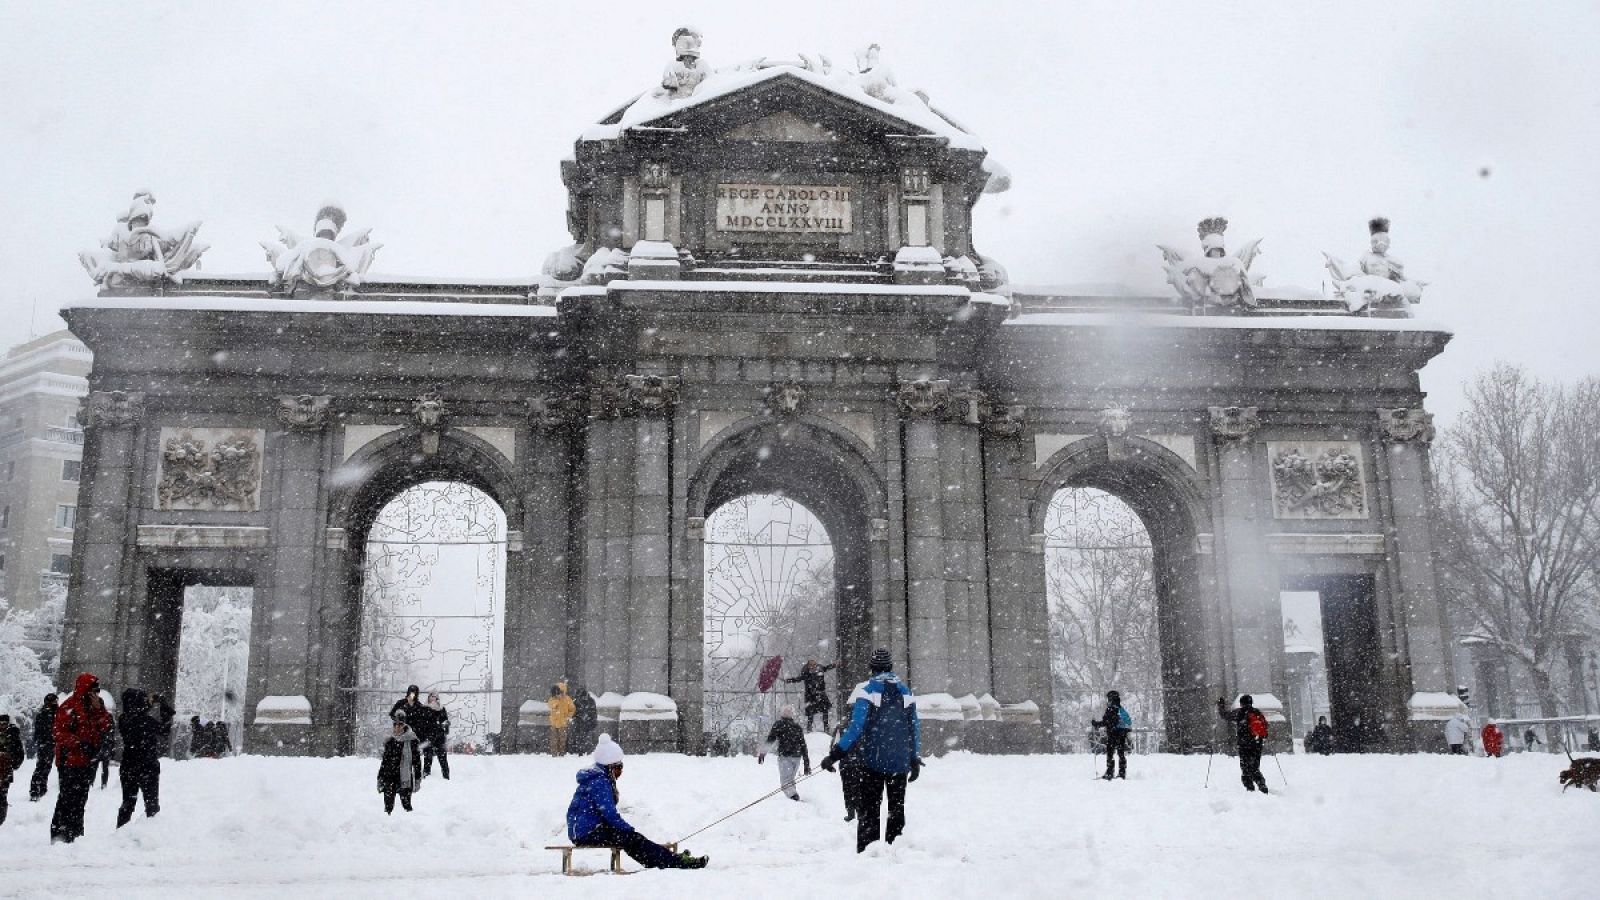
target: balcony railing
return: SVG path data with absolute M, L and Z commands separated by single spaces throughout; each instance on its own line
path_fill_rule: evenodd
M 84 429 L 61 426 L 48 426 L 45 430 L 44 439 L 54 442 L 81 445 L 84 441 Z

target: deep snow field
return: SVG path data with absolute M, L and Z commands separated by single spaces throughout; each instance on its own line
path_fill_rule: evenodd
M 1600 794 L 1561 790 L 1555 778 L 1565 759 L 1543 754 L 1491 759 L 1433 756 L 1280 757 L 1289 788 L 1270 759 L 1264 765 L 1274 793 L 1265 797 L 1244 792 L 1233 758 L 1218 756 L 1205 789 L 1206 756 L 1132 757 L 1129 782 L 1094 781 L 1099 761 L 1086 756 L 985 757 L 961 753 L 930 761 L 908 794 L 908 831 L 896 844 L 854 854 L 854 825 L 843 822 L 839 780 L 826 772 L 800 785 L 802 803 L 775 797 L 687 843 L 712 858 L 708 870 L 563 877 L 549 843 L 564 842 L 564 815 L 582 755 L 453 758 L 453 781 L 428 778 L 412 813 L 385 816 L 374 783 L 377 760 L 262 758 L 164 762 L 161 815 L 114 830 L 118 779 L 90 796 L 86 836 L 72 845 L 48 845 L 48 823 L 55 794 L 29 804 L 24 777 L 11 787 L 11 816 L 0 829 L 0 895 L 29 897 L 371 897 L 385 900 L 548 896 L 730 898 L 1143 897 L 1593 897 L 1600 893 Z M 775 760 L 630 756 L 621 786 L 624 816 L 653 839 L 676 839 L 776 787 Z M 603 850 L 578 855 L 580 868 L 605 869 Z M 825 746 L 812 734 L 814 761 Z

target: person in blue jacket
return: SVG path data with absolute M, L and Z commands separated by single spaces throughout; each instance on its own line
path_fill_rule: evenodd
M 920 773 L 920 726 L 913 691 L 892 672 L 892 659 L 887 649 L 879 648 L 870 659 L 871 679 L 857 685 L 850 697 L 851 716 L 849 725 L 821 766 L 832 772 L 835 764 L 850 756 L 860 765 L 855 801 L 858 853 L 880 837 L 880 811 L 884 794 L 888 796 L 888 819 L 883 835 L 891 844 L 905 829 L 905 792 L 908 781 L 915 781 Z
M 577 772 L 577 787 L 567 813 L 568 834 L 574 846 L 619 848 L 646 868 L 673 868 L 698 869 L 707 866 L 708 857 L 695 857 L 687 851 L 677 853 L 646 838 L 624 820 L 617 809 L 618 791 L 616 783 L 623 773 L 624 752 L 608 734 L 601 733 L 593 757 L 594 765 Z

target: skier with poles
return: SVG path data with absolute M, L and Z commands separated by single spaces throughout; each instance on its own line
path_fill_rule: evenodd
M 1122 705 L 1119 692 L 1112 690 L 1107 693 L 1107 705 L 1101 719 L 1091 721 L 1091 728 L 1106 728 L 1106 769 L 1103 779 L 1109 781 L 1113 779 L 1113 755 L 1115 754 L 1120 765 L 1116 778 L 1126 779 L 1127 767 L 1127 749 L 1128 737 L 1132 729 L 1131 716 Z
M 619 797 L 617 783 L 623 773 L 624 751 L 608 734 L 601 733 L 593 757 L 594 765 L 577 772 L 577 787 L 567 813 L 568 834 L 575 847 L 604 847 L 621 849 L 637 862 L 648 868 L 700 869 L 708 864 L 708 856 L 695 857 L 687 851 L 677 852 L 647 839 L 622 818 L 617 808 Z
M 1269 729 L 1265 715 L 1254 707 L 1252 695 L 1239 695 L 1237 709 L 1228 710 L 1225 698 L 1217 699 L 1217 713 L 1222 720 L 1234 724 L 1242 782 L 1248 791 L 1259 791 L 1264 794 L 1269 793 L 1268 785 L 1260 769 L 1261 758 Z
M 905 828 L 905 794 L 907 782 L 915 781 L 920 773 L 920 726 L 913 692 L 892 672 L 892 660 L 888 650 L 880 647 L 870 658 L 871 679 L 856 686 L 851 695 L 851 723 L 820 766 L 829 771 L 848 754 L 857 753 L 861 764 L 855 809 L 858 815 L 857 848 L 859 853 L 880 837 L 879 813 L 885 793 L 888 797 L 888 820 L 883 835 L 891 845 Z
M 788 798 L 795 801 L 801 800 L 795 788 L 795 774 L 803 762 L 805 776 L 812 772 L 804 732 L 795 720 L 795 712 L 793 706 L 785 706 L 779 717 L 770 730 L 762 750 L 758 755 L 758 764 L 763 763 L 768 753 L 775 750 L 778 756 L 778 767 L 780 784 Z

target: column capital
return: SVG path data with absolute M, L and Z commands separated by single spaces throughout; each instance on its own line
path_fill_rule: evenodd
M 1245 442 L 1250 440 L 1261 425 L 1257 406 L 1233 406 L 1231 407 L 1209 407 L 1210 428 L 1214 437 L 1221 441 L 1230 441 Z
M 116 428 L 136 425 L 143 418 L 145 396 L 144 392 L 120 391 L 92 391 L 80 401 L 78 420 L 86 428 Z
M 1394 443 L 1432 443 L 1436 433 L 1432 414 L 1420 408 L 1378 408 L 1377 413 L 1380 430 L 1384 438 Z
M 315 432 L 324 429 L 328 425 L 331 395 L 319 395 L 302 394 L 298 395 L 276 395 L 276 414 L 279 421 L 288 431 L 305 432 Z

